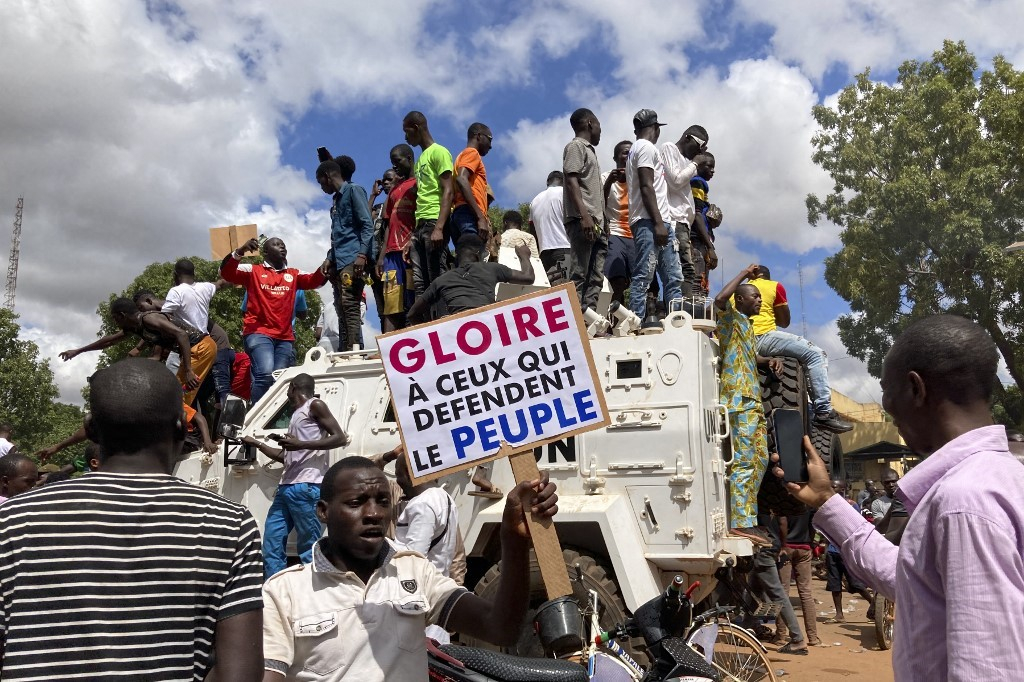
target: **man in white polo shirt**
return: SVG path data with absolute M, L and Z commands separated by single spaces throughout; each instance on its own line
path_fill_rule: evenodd
M 552 517 L 558 509 L 555 488 L 544 473 L 540 479 L 521 483 L 508 494 L 501 526 L 501 573 L 494 601 L 479 598 L 443 575 L 421 554 L 396 547 L 384 537 L 393 502 L 384 472 L 366 457 L 348 457 L 333 465 L 324 476 L 317 511 L 328 532 L 314 547 L 312 565 L 290 567 L 264 583 L 264 649 L 266 681 L 307 679 L 370 682 L 427 680 L 427 661 L 424 628 L 428 623 L 463 632 L 500 645 L 514 642 L 529 601 L 529 537 L 524 513 L 530 510 L 542 517 Z

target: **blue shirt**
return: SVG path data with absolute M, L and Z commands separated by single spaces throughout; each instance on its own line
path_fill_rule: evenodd
M 373 223 L 369 210 L 366 191 L 360 186 L 347 182 L 334 194 L 331 210 L 332 227 L 331 232 L 331 248 L 327 256 L 339 271 L 352 264 L 358 255 L 363 255 L 369 262 L 372 248 L 373 230 Z

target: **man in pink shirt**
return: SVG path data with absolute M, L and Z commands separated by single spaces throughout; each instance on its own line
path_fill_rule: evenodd
M 1004 427 L 993 424 L 989 404 L 997 380 L 998 351 L 988 333 L 968 319 L 950 315 L 938 315 L 916 321 L 899 336 L 884 360 L 882 376 L 882 406 L 892 417 L 908 447 L 925 459 L 900 480 L 895 494 L 911 515 L 899 547 L 892 545 L 831 489 L 826 467 L 805 437 L 810 482 L 803 484 L 787 483 L 790 493 L 807 504 L 819 508 L 813 524 L 839 546 L 847 566 L 883 594 L 899 603 L 894 639 L 893 662 L 896 682 L 916 682 L 1018 679 L 1024 670 L 1024 485 L 1024 468 L 1009 452 Z

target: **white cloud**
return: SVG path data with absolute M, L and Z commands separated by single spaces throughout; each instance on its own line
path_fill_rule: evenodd
M 824 350 L 828 356 L 830 385 L 832 389 L 840 392 L 858 402 L 881 402 L 881 388 L 878 379 L 870 375 L 865 364 L 860 360 L 849 355 L 839 338 L 836 320 L 832 320 L 826 324 L 809 328 L 807 339 Z
M 555 58 L 572 104 L 594 107 L 606 126 L 600 161 L 609 163 L 613 142 L 632 137 L 630 121 L 638 107 L 653 106 L 670 122 L 666 137 L 675 139 L 690 122 L 702 122 L 711 132 L 720 172 L 711 189 L 726 214 L 719 251 L 730 268 L 756 259 L 756 240 L 794 252 L 837 245 L 835 228 L 813 229 L 806 225 L 803 197 L 829 188 L 827 178 L 809 162 L 810 108 L 820 98 L 813 85 L 831 62 L 890 66 L 909 56 L 927 57 L 952 25 L 982 54 L 1002 50 L 1019 59 L 1023 51 L 1013 2 L 933 7 L 922 2 L 897 10 L 861 0 L 835 8 L 788 1 L 769 7 L 740 0 L 734 21 L 763 22 L 776 27 L 770 57 L 733 63 L 725 71 L 692 71 L 686 50 L 704 39 L 700 6 L 693 3 L 533 0 L 499 9 L 480 1 L 462 4 L 426 0 L 398 5 L 245 0 L 165 2 L 47 1 L 0 3 L 0 91 L 4 92 L 4 124 L 0 132 L 0 184 L 11 196 L 0 197 L 0 217 L 11 214 L 16 191 L 26 195 L 17 309 L 27 330 L 49 353 L 94 339 L 96 303 L 111 291 L 122 290 L 145 263 L 207 252 L 209 226 L 254 221 L 287 239 L 292 264 L 308 269 L 320 262 L 326 241 L 325 200 L 303 171 L 282 161 L 282 144 L 312 109 L 338 114 L 340 139 L 354 133 L 344 128 L 345 117 L 370 105 L 392 107 L 395 121 L 413 103 L 452 121 L 468 121 L 492 91 L 515 84 L 535 93 L 550 87 L 545 68 Z M 547 171 L 560 165 L 562 148 L 570 136 L 567 112 L 553 112 L 539 98 L 536 117 L 519 121 L 500 143 L 515 159 L 511 173 L 494 179 L 517 199 L 527 201 L 542 189 Z M 91 367 L 83 357 L 60 368 L 61 395 L 74 398 Z M 610 56 L 606 74 L 572 57 L 584 47 Z M 471 31 L 459 22 L 466 11 L 478 21 Z
M 1019 29 L 1021 6 L 1014 0 L 967 0 L 960 2 L 933 2 L 926 0 L 886 4 L 880 0 L 846 0 L 842 2 L 811 3 L 804 0 L 785 0 L 769 3 L 752 0 L 739 0 L 734 9 L 732 20 L 746 24 L 765 24 L 774 30 L 771 42 L 772 52 L 781 59 L 799 64 L 803 71 L 818 81 L 831 65 L 840 64 L 857 73 L 869 66 L 877 70 L 891 70 L 908 58 L 928 58 L 941 47 L 944 39 L 964 40 L 979 58 L 987 58 L 1000 51 L 1017 63 L 1024 55 L 1024 38 Z

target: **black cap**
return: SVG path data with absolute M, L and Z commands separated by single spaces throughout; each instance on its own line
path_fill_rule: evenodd
M 659 122 L 657 113 L 651 109 L 642 109 L 636 113 L 633 119 L 634 130 L 639 130 L 651 126 L 662 126 L 667 125 Z

